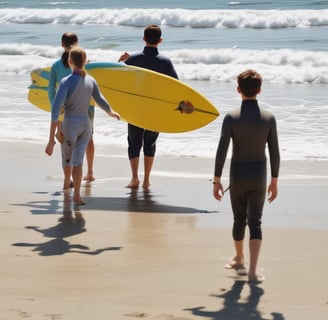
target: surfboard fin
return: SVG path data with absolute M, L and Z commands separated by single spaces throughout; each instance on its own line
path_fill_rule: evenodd
M 194 107 L 190 101 L 180 101 L 179 105 L 177 109 L 178 110 L 182 113 L 191 113 L 195 110 Z

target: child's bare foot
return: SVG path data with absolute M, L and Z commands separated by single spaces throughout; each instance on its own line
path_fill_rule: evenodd
M 127 184 L 126 188 L 138 188 L 140 183 L 139 179 L 132 179 L 128 185 Z
M 150 182 L 148 181 L 144 181 L 143 184 L 143 188 L 146 189 L 150 188 Z
M 71 212 L 64 212 L 63 216 L 58 219 L 59 223 L 60 222 L 70 223 L 73 222 L 73 217 Z
M 74 200 L 74 204 L 79 205 L 85 205 L 86 204 L 84 200 L 80 197 L 74 197 L 73 202 Z
M 79 225 L 83 226 L 85 225 L 85 221 L 81 213 L 79 212 L 75 212 L 75 223 L 79 224 Z
M 89 173 L 82 179 L 86 181 L 90 181 L 90 182 L 95 180 L 95 178 L 92 173 Z
M 74 181 L 69 181 L 68 183 L 64 182 L 63 189 L 63 191 L 68 191 L 72 188 L 74 187 L 73 182 Z
M 251 283 L 262 283 L 265 279 L 266 278 L 262 275 L 256 275 L 258 274 L 252 275 L 248 274 L 248 281 Z

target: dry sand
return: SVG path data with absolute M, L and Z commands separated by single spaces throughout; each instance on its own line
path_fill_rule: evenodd
M 275 203 L 265 205 L 263 225 L 264 238 L 258 270 L 264 273 L 266 281 L 258 285 L 250 285 L 245 275 L 223 269 L 225 264 L 233 254 L 230 205 L 228 196 L 220 204 L 212 198 L 210 178 L 213 171 L 213 161 L 195 158 L 156 158 L 151 190 L 145 193 L 141 188 L 132 192 L 124 187 L 129 181 L 129 168 L 126 156 L 110 158 L 98 156 L 103 152 L 98 147 L 95 168 L 97 180 L 81 189 L 88 205 L 76 208 L 61 191 L 62 179 L 58 152 L 50 159 L 43 152 L 44 146 L 23 143 L 1 143 L 0 163 L 2 170 L 0 212 L 1 216 L 0 245 L 1 258 L 0 271 L 0 320 L 18 319 L 113 320 L 127 319 L 184 320 L 194 319 L 225 320 L 254 319 L 323 320 L 328 318 L 328 278 L 326 270 L 328 263 L 328 232 L 327 201 L 328 181 L 321 176 L 327 176 L 327 162 L 283 162 L 279 196 Z M 83 216 L 85 224 L 78 220 L 68 223 L 57 221 L 63 214 Z M 293 174 L 301 169 L 305 178 L 294 179 Z M 168 170 L 177 172 L 174 176 L 164 175 Z M 190 177 L 190 173 L 199 173 L 199 176 Z

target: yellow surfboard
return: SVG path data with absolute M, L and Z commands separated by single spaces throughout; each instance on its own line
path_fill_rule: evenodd
M 115 111 L 119 113 L 122 119 L 129 123 L 149 130 L 174 133 L 190 131 L 203 127 L 217 118 L 219 113 L 215 106 L 204 96 L 188 85 L 181 81 L 165 75 L 145 69 L 120 63 L 94 62 L 86 65 L 87 72 L 96 79 L 101 91 Z M 28 99 L 32 104 L 46 111 L 50 111 L 47 89 L 50 72 L 50 67 L 45 68 L 36 69 L 31 72 L 31 77 L 32 83 L 29 88 Z

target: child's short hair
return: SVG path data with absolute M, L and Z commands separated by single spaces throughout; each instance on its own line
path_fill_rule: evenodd
M 261 75 L 254 70 L 249 69 L 239 74 L 237 78 L 239 88 L 241 93 L 247 97 L 252 97 L 258 94 L 261 88 L 262 83 L 262 79 Z
M 84 69 L 84 66 L 87 58 L 85 50 L 80 47 L 74 47 L 70 50 L 69 55 L 69 57 L 74 65 L 80 69 Z
M 161 38 L 161 28 L 156 25 L 149 25 L 149 26 L 145 28 L 144 33 L 145 41 L 150 44 L 154 45 L 159 43 Z

